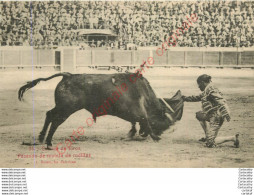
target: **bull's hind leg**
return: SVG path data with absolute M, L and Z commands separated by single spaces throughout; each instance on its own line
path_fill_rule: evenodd
M 44 125 L 42 131 L 40 133 L 39 138 L 38 138 L 40 143 L 42 143 L 44 141 L 45 135 L 46 135 L 49 124 L 52 122 L 52 111 L 53 113 L 55 108 L 53 108 L 53 109 L 49 111 L 46 113 L 46 117 Z
M 50 129 L 48 135 L 46 139 L 47 149 L 52 149 L 52 138 L 57 128 L 74 112 L 72 112 L 64 110 L 59 110 L 55 109 L 53 113 L 50 114 L 52 114 L 51 118 L 52 116 L 52 121 Z
M 129 138 L 131 138 L 135 135 L 137 131 L 135 126 L 136 124 L 136 122 L 132 122 L 132 128 L 129 132 L 128 135 Z

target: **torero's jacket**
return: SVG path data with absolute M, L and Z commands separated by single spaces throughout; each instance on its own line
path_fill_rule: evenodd
M 228 106 L 226 101 L 223 97 L 222 93 L 215 87 L 214 87 L 211 83 L 207 85 L 205 89 L 200 95 L 196 96 L 192 96 L 184 97 L 184 101 L 191 102 L 196 102 L 201 101 L 202 103 L 202 108 L 204 112 L 208 114 L 219 111 L 223 118 L 226 117 L 230 117 L 230 114 Z

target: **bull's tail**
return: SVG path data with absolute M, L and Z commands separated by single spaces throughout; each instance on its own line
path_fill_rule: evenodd
M 47 78 L 39 78 L 35 80 L 27 82 L 27 84 L 21 87 L 18 92 L 18 99 L 21 101 L 23 99 L 23 95 L 26 91 L 35 86 L 41 81 L 46 81 L 56 77 L 63 76 L 63 77 L 67 77 L 71 75 L 70 73 L 57 73 L 59 74 L 55 74 Z

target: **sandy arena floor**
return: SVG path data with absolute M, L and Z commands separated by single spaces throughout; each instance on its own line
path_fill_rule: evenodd
M 197 76 L 204 73 L 212 75 L 214 84 L 224 93 L 232 113 L 232 119 L 230 123 L 225 123 L 220 131 L 218 136 L 229 136 L 240 132 L 241 148 L 234 148 L 232 143 L 226 143 L 216 148 L 209 149 L 197 140 L 204 136 L 203 131 L 195 118 L 195 112 L 201 109 L 201 103 L 185 103 L 183 119 L 172 127 L 175 131 L 165 131 L 160 142 L 156 143 L 149 137 L 143 140 L 138 135 L 132 140 L 127 139 L 127 134 L 131 127 L 129 123 L 116 117 L 108 116 L 98 118 L 97 123 L 88 128 L 85 122 L 90 115 L 87 111 L 83 110 L 75 113 L 59 127 L 53 138 L 54 147 L 71 136 L 73 130 L 82 125 L 85 127 L 85 134 L 78 139 L 73 145 L 73 150 L 65 152 L 64 157 L 56 157 L 57 151 L 44 150 L 45 144 L 33 147 L 21 144 L 24 142 L 33 142 L 34 136 L 37 138 L 45 119 L 45 113 L 54 107 L 54 90 L 56 85 L 62 78 L 57 78 L 40 84 L 27 92 L 24 97 L 26 102 L 19 102 L 17 93 L 20 86 L 30 80 L 51 75 L 56 72 L 50 71 L 16 71 L 4 70 L 0 72 L 1 79 L 0 84 L 0 167 L 7 167 L 254 167 L 253 153 L 254 147 L 254 109 L 254 70 L 212 69 L 172 69 L 156 68 L 143 74 L 148 79 L 155 90 L 164 97 L 170 97 L 179 89 L 186 95 L 194 95 L 199 93 L 196 83 Z M 21 158 L 21 155 L 32 155 L 37 154 L 37 158 Z

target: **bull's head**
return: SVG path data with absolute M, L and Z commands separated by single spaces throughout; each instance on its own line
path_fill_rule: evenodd
M 172 108 L 174 112 L 168 108 L 164 102 L 160 99 L 159 100 L 161 104 L 162 110 L 161 112 L 158 112 L 154 115 L 150 117 L 151 125 L 151 126 L 153 130 L 156 135 L 160 135 L 177 121 L 181 119 L 182 117 L 183 109 L 184 105 L 180 89 L 172 98 L 164 98 L 164 99 L 168 105 Z

